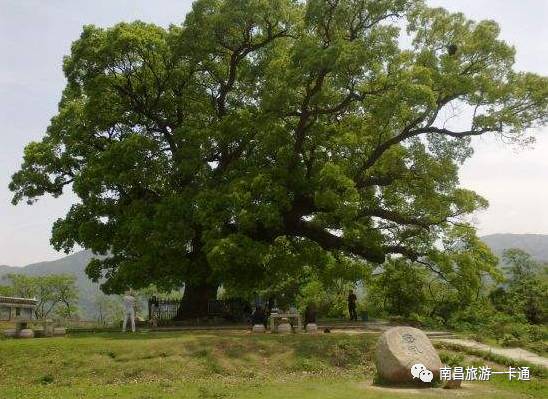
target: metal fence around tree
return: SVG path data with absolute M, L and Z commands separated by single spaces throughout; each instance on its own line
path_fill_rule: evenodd
M 208 301 L 208 318 L 218 318 L 226 321 L 235 322 L 248 322 L 252 309 L 248 302 L 238 298 L 226 300 L 212 300 Z M 181 310 L 181 300 L 165 300 L 157 299 L 158 307 L 158 321 L 160 325 L 167 325 L 172 323 L 178 319 L 184 319 L 184 315 L 180 314 Z M 149 302 L 148 313 L 150 321 L 153 315 L 152 303 Z

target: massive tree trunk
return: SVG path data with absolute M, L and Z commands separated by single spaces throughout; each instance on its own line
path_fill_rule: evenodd
M 216 299 L 218 286 L 210 283 L 201 283 L 199 284 L 185 284 L 184 294 L 178 310 L 176 319 L 179 320 L 203 318 L 208 316 L 208 301 Z
M 203 249 L 203 244 L 201 240 L 201 232 L 199 226 L 195 226 L 196 236 L 192 241 L 192 253 L 193 267 L 189 274 L 192 278 L 191 281 L 185 282 L 184 293 L 177 312 L 176 320 L 182 320 L 204 318 L 208 316 L 208 302 L 217 298 L 218 283 L 213 282 L 212 271 L 209 265 Z

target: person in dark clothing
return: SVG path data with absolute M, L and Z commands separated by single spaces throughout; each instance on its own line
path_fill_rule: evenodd
M 316 323 L 317 313 L 316 308 L 314 304 L 308 304 L 305 310 L 305 326 L 310 323 Z
M 260 324 L 264 325 L 265 329 L 267 328 L 267 318 L 266 314 L 261 306 L 258 306 L 253 313 L 251 317 L 251 320 L 253 325 Z
M 242 317 L 244 321 L 248 322 L 250 319 L 253 313 L 251 305 L 246 301 L 243 305 L 242 313 L 243 313 Z
M 351 320 L 357 321 L 356 303 L 357 299 L 356 295 L 354 294 L 353 290 L 349 290 L 348 301 L 348 307 L 350 319 Z

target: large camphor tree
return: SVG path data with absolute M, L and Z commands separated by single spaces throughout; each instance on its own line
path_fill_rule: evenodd
M 107 29 L 87 25 L 63 63 L 67 82 L 58 110 L 41 141 L 26 146 L 22 167 L 12 178 L 13 202 L 32 202 L 46 193 L 59 196 L 68 185 L 79 198 L 65 217 L 54 223 L 51 241 L 56 249 L 70 251 L 76 244 L 103 255 L 89 264 L 86 272 L 108 293 L 155 284 L 167 288 L 185 284 L 184 315 L 203 315 L 218 286 L 254 289 L 307 268 L 340 270 L 383 262 L 389 257 L 404 257 L 442 276 L 461 277 L 464 290 L 484 272 L 493 272 L 493 258 L 476 237 L 465 216 L 488 205 L 482 197 L 459 186 L 458 168 L 472 154 L 471 137 L 490 133 L 515 142 L 529 141 L 528 130 L 547 122 L 548 78 L 513 70 L 514 49 L 498 38 L 499 28 L 494 21 L 471 22 L 461 14 L 429 8 L 419 0 L 197 0 L 182 25 L 164 28 L 142 22 L 122 23 Z M 448 123 L 455 112 L 461 112 L 460 127 Z

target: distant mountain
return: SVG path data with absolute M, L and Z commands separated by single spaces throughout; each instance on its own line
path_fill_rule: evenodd
M 78 290 L 80 296 L 79 307 L 84 318 L 94 318 L 96 313 L 95 307 L 93 302 L 96 294 L 99 289 L 98 285 L 92 282 L 85 273 L 85 268 L 94 255 L 89 251 L 80 251 L 56 260 L 36 263 L 21 267 L 13 267 L 0 265 L 0 285 L 3 276 L 10 273 L 24 274 L 33 276 L 55 274 L 71 274 L 76 276 Z
M 481 240 L 491 248 L 491 249 L 497 256 L 502 257 L 504 250 L 512 248 L 518 248 L 530 254 L 539 262 L 548 263 L 548 235 L 536 234 L 494 234 L 481 237 Z

